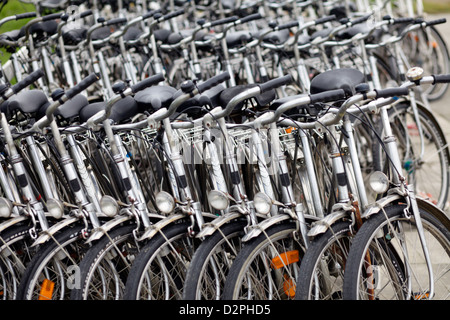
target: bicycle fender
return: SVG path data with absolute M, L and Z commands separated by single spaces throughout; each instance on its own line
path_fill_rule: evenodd
M 314 237 L 320 234 L 324 233 L 336 222 L 344 218 L 349 217 L 350 217 L 349 212 L 344 210 L 340 210 L 331 213 L 323 218 L 319 220 L 314 222 L 311 229 L 310 230 L 307 235 L 310 237 Z
M 217 230 L 225 224 L 231 221 L 239 218 L 245 215 L 239 212 L 231 212 L 217 218 L 210 222 L 204 223 L 201 230 L 196 236 L 197 238 L 201 238 L 206 237 L 211 235 Z
M 25 220 L 29 219 L 28 217 L 21 215 L 11 218 L 9 218 L 5 221 L 0 224 L 0 232 L 1 232 L 10 227 L 16 224 Z
M 249 240 L 258 236 L 264 231 L 273 225 L 279 223 L 283 221 L 292 219 L 291 215 L 285 214 L 279 214 L 274 216 L 273 216 L 264 220 L 258 224 L 254 226 L 251 226 L 248 228 L 249 230 L 245 236 L 242 239 L 243 242 L 249 241 Z
M 69 225 L 78 221 L 80 219 L 76 217 L 67 217 L 57 223 L 53 225 L 48 229 L 44 231 L 41 231 L 40 235 L 38 237 L 33 243 L 31 246 L 34 247 L 34 246 L 42 244 L 51 238 L 55 233 Z
M 382 208 L 397 200 L 404 198 L 404 197 L 398 194 L 394 194 L 384 197 L 368 207 L 361 215 L 362 219 L 367 219 L 372 215 L 377 213 L 382 210 Z
M 154 236 L 161 230 L 165 227 L 174 222 L 181 219 L 186 218 L 186 214 L 173 214 L 163 219 L 148 227 L 143 234 L 138 240 L 139 241 L 152 238 Z
M 98 228 L 94 229 L 89 237 L 86 242 L 86 243 L 90 243 L 91 242 L 99 239 L 104 235 L 115 227 L 133 218 L 131 217 L 133 216 L 125 215 L 119 215 L 121 216 L 116 216 L 115 218 L 108 221 Z

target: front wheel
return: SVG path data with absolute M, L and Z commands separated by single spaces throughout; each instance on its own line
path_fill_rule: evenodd
M 297 283 L 296 300 L 338 300 L 342 299 L 344 272 L 352 237 L 351 224 L 345 221 L 341 221 L 331 226 L 325 233 L 318 236 L 310 243 L 300 266 L 299 277 Z
M 381 300 L 440 299 L 449 299 L 448 283 L 450 283 L 450 231 L 428 210 L 421 208 L 420 213 L 426 241 L 429 251 L 434 278 L 434 296 L 430 297 L 429 273 L 418 234 L 416 222 L 413 216 L 409 216 L 406 205 L 397 204 L 385 208 L 365 222 L 354 238 L 348 257 L 344 278 L 344 299 L 351 300 Z
M 257 237 L 244 244 L 238 256 L 233 263 L 226 281 L 223 295 L 223 299 L 228 300 L 280 300 L 293 299 L 295 296 L 295 287 L 297 280 L 300 259 L 303 257 L 304 249 L 297 231 L 297 225 L 294 223 L 284 223 L 275 225 L 264 231 Z

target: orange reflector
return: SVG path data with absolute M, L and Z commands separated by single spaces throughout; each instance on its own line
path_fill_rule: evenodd
M 428 299 L 429 297 L 429 293 L 416 293 L 418 294 L 414 294 L 414 300 L 421 300 Z
M 294 250 L 283 253 L 282 253 L 272 259 L 272 268 L 277 269 L 279 269 L 285 266 L 299 261 L 299 254 L 298 250 Z
M 283 289 L 285 293 L 289 298 L 293 298 L 295 297 L 296 287 L 295 283 L 293 281 L 288 275 L 284 275 Z
M 52 299 L 52 295 L 54 288 L 55 283 L 53 281 L 46 279 L 44 279 L 40 292 L 39 299 L 37 300 L 50 300 Z

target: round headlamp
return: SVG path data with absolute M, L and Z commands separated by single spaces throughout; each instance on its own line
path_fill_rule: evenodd
M 374 192 L 378 194 L 382 194 L 386 192 L 388 190 L 389 186 L 389 180 L 388 178 L 383 172 L 379 171 L 374 171 L 369 177 L 369 184 L 371 188 Z
M 119 206 L 116 200 L 112 197 L 108 195 L 103 195 L 100 201 L 100 206 L 102 213 L 103 213 L 108 217 L 114 217 L 119 211 Z
M 0 217 L 5 218 L 11 217 L 10 216 L 12 212 L 13 206 L 10 200 L 6 198 L 1 197 L 0 200 Z
M 224 210 L 228 208 L 229 204 L 229 199 L 228 197 L 225 193 L 221 191 L 213 190 L 208 195 L 208 200 L 210 204 L 214 209 L 219 210 Z
M 172 195 L 167 192 L 163 191 L 161 191 L 156 195 L 155 199 L 157 207 L 160 211 L 161 213 L 166 214 L 172 213 L 175 207 L 175 201 Z
M 256 193 L 253 200 L 255 209 L 258 213 L 266 215 L 271 211 L 272 203 L 272 201 L 269 196 L 262 192 L 258 192 L 257 195 Z
M 60 219 L 63 215 L 64 211 L 64 207 L 62 202 L 59 200 L 52 198 L 48 200 L 46 205 L 47 207 L 48 214 L 56 219 Z

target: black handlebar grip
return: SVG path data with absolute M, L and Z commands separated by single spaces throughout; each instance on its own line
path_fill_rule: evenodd
M 114 18 L 110 20 L 108 20 L 105 24 L 106 26 L 115 25 L 125 23 L 127 22 L 127 19 L 125 18 Z
M 373 14 L 368 14 L 368 15 L 358 18 L 352 21 L 350 21 L 351 25 L 353 26 L 364 22 L 368 20 L 372 15 Z
M 172 18 L 176 17 L 185 13 L 185 9 L 183 8 L 165 15 L 162 18 L 162 20 L 168 20 Z
M 261 94 L 273 89 L 292 83 L 294 81 L 293 76 L 289 74 L 284 76 L 270 80 L 264 83 L 258 85 L 260 89 Z
M 207 90 L 212 88 L 216 86 L 221 83 L 230 79 L 230 75 L 228 71 L 227 71 L 212 77 L 204 82 L 197 85 L 198 93 L 200 94 L 206 91 Z
M 238 16 L 233 16 L 229 17 L 210 22 L 210 26 L 213 27 L 219 25 L 235 22 L 237 19 L 238 21 Z
M 397 18 L 393 19 L 393 23 L 394 25 L 397 24 L 407 24 L 411 23 L 415 21 L 415 18 L 405 17 L 403 18 Z
M 155 10 L 153 10 L 149 11 L 142 16 L 142 19 L 145 20 L 153 16 L 157 13 L 159 13 L 162 11 L 159 9 Z
M 12 90 L 15 94 L 27 87 L 43 76 L 44 76 L 44 74 L 43 70 L 39 69 L 38 69 L 16 84 L 11 88 Z
M 289 29 L 294 27 L 298 27 L 299 26 L 299 22 L 297 21 L 292 21 L 294 22 L 285 23 L 287 24 L 280 25 L 274 28 L 276 30 L 280 30 Z
M 93 14 L 93 11 L 91 10 L 87 10 L 83 12 L 79 15 L 79 18 L 83 18 L 89 16 Z
M 76 95 L 80 93 L 86 89 L 94 83 L 100 79 L 100 74 L 96 73 L 92 73 L 76 85 L 67 91 L 65 94 L 68 99 L 70 99 Z
M 433 84 L 440 83 L 450 83 L 450 74 L 441 74 L 439 75 L 433 75 L 434 80 Z
M 15 15 L 15 19 L 17 20 L 29 18 L 36 17 L 36 12 L 28 12 L 24 13 Z
M 376 98 L 386 98 L 398 96 L 404 96 L 409 94 L 409 89 L 405 87 L 397 87 L 393 88 L 379 89 L 380 90 L 375 89 L 376 94 Z
M 316 20 L 315 21 L 315 25 L 323 24 L 330 21 L 336 20 L 336 16 L 334 15 L 329 15 L 331 16 L 326 16 L 318 19 Z
M 438 19 L 426 22 L 426 26 L 430 26 L 435 25 L 446 23 L 446 18 L 442 18 Z
M 239 19 L 238 21 L 243 24 L 244 23 L 251 22 L 249 21 L 257 20 L 262 18 L 262 15 L 259 13 L 254 13 L 256 14 L 251 14 Z
M 163 74 L 156 74 L 145 79 L 132 86 L 131 87 L 132 92 L 135 93 L 136 93 L 146 88 L 154 85 L 162 81 L 164 81 L 164 77 Z
M 342 89 L 335 89 L 337 90 L 332 90 L 310 95 L 311 103 L 316 103 L 321 102 L 323 103 L 328 102 L 332 102 L 340 100 L 345 99 L 345 91 Z
M 64 14 L 62 13 L 53 13 L 55 14 L 50 14 L 42 17 L 42 21 L 46 21 L 59 19 Z

